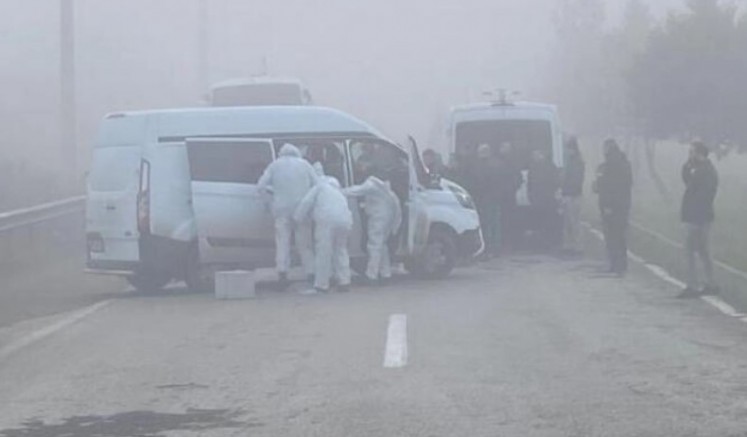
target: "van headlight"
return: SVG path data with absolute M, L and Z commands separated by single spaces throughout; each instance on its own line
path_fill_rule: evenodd
M 469 193 L 463 190 L 459 189 L 455 187 L 449 187 L 452 192 L 461 206 L 467 209 L 473 210 L 476 209 L 475 203 Z

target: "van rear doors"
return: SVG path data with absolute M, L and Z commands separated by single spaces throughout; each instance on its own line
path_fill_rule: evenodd
M 191 138 L 186 140 L 191 175 L 193 207 L 196 219 L 201 264 L 251 268 L 272 266 L 274 258 L 274 234 L 273 221 L 264 194 L 259 192 L 257 184 L 264 170 L 273 160 L 275 154 L 271 140 L 238 138 Z
M 142 155 L 147 127 L 146 119 L 112 115 L 105 120 L 93 151 L 91 169 L 87 179 L 86 227 L 88 256 L 88 268 L 95 270 L 133 271 L 140 261 L 137 201 L 142 180 Z

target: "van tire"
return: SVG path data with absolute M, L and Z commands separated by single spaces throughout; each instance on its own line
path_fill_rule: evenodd
M 184 276 L 185 283 L 190 292 L 197 293 L 215 293 L 215 280 L 214 273 L 200 264 L 199 252 L 196 246 L 190 250 Z
M 137 272 L 126 278 L 129 284 L 135 288 L 139 293 L 151 293 L 160 291 L 172 280 L 171 276 L 161 272 L 154 272 L 140 271 L 142 272 Z
M 456 265 L 457 259 L 457 246 L 455 233 L 449 229 L 438 227 L 430 231 L 428 242 L 421 255 L 416 259 L 410 259 L 405 264 L 406 269 L 412 274 L 420 279 L 431 280 L 437 280 L 444 279 L 450 275 Z

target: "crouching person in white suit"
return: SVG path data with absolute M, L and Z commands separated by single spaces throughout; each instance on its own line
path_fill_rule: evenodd
M 334 177 L 322 176 L 317 184 L 308 192 L 299 205 L 294 214 L 294 219 L 298 224 L 313 219 L 314 227 L 315 257 L 315 273 L 314 288 L 307 293 L 326 292 L 330 290 L 330 280 L 334 274 L 338 284 L 338 291 L 348 291 L 351 283 L 350 261 L 348 251 L 348 239 L 353 223 L 352 214 L 348 206 L 348 202 L 345 196 L 341 191 L 339 182 Z
M 372 175 L 363 184 L 347 188 L 343 191 L 347 196 L 358 197 L 364 197 L 365 209 L 368 219 L 367 237 L 368 235 L 367 251 L 369 256 L 366 272 L 366 278 L 369 283 L 374 284 L 390 280 L 392 276 L 391 262 L 388 243 L 389 239 L 397 234 L 402 222 L 402 212 L 399 201 L 390 184 Z

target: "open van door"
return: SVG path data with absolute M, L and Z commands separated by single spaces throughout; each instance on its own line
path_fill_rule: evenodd
M 426 173 L 421 162 L 417 144 L 413 137 L 408 137 L 408 141 L 410 146 L 408 151 L 409 177 L 409 189 L 407 207 L 408 228 L 407 231 L 407 253 L 410 255 L 421 253 L 426 247 L 428 240 L 429 225 L 426 207 L 422 194 L 424 190 L 424 182 L 423 178 Z
M 193 209 L 195 214 L 199 244 L 199 261 L 202 266 L 220 266 L 231 268 L 254 268 L 274 265 L 274 235 L 273 220 L 266 202 L 264 193 L 260 193 L 257 184 L 266 167 L 274 160 L 275 154 L 272 141 L 268 139 L 222 138 L 191 138 L 186 140 L 191 176 Z

